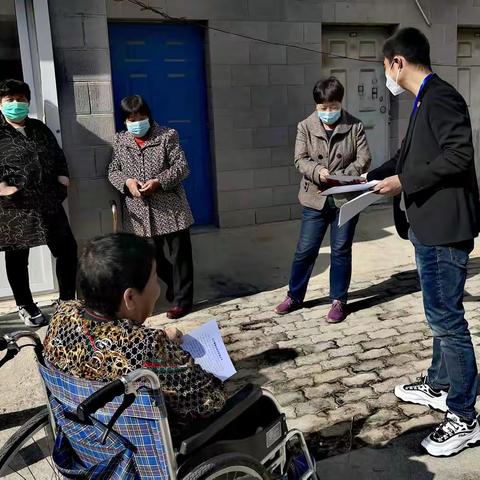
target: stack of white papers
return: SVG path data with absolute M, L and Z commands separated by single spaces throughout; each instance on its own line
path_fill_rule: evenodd
M 346 203 L 340 207 L 340 210 L 338 226 L 341 227 L 352 218 L 370 205 L 374 203 L 382 197 L 380 195 L 372 191 L 372 188 L 380 182 L 375 180 L 368 182 L 359 184 L 355 184 L 333 187 L 322 192 L 322 195 L 333 195 L 354 192 L 364 192 L 364 193 Z
M 221 380 L 225 381 L 236 373 L 235 369 L 227 351 L 216 321 L 212 320 L 183 336 L 183 340 L 181 348 L 189 353 L 198 365 Z

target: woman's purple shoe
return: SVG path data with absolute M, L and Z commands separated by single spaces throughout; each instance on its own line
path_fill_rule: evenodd
M 345 320 L 347 316 L 347 311 L 346 304 L 338 300 L 334 300 L 332 304 L 331 308 L 327 316 L 327 322 L 332 324 L 339 323 Z
M 279 314 L 280 315 L 284 315 L 292 312 L 301 308 L 302 308 L 302 305 L 297 302 L 288 296 L 287 296 L 282 303 L 279 304 L 275 309 L 275 313 Z

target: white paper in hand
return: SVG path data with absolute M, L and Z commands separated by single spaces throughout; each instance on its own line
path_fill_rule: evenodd
M 225 381 L 236 373 L 235 369 L 227 351 L 217 324 L 215 320 L 212 320 L 195 329 L 183 336 L 183 340 L 181 348 L 189 353 L 194 359 L 197 364 L 201 366 L 204 370 L 212 374 L 221 380 Z
M 370 205 L 374 203 L 380 199 L 381 195 L 378 194 L 371 191 L 368 191 L 351 200 L 340 207 L 338 226 L 341 227 L 357 214 L 358 214 Z
M 331 195 L 347 193 L 354 192 L 360 192 L 369 190 L 375 186 L 379 181 L 374 180 L 367 183 L 349 185 L 333 187 L 326 190 L 322 192 L 323 196 Z

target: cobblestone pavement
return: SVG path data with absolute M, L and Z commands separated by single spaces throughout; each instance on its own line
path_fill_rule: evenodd
M 438 423 L 443 416 L 424 407 L 399 402 L 393 394 L 393 389 L 396 384 L 413 380 L 430 365 L 432 339 L 424 318 L 422 301 L 414 265 L 406 265 L 393 271 L 372 271 L 369 280 L 352 282 L 350 305 L 352 312 L 344 323 L 333 325 L 326 324 L 325 319 L 328 308 L 328 290 L 314 280 L 309 291 L 307 308 L 282 317 L 273 314 L 273 308 L 282 298 L 284 290 L 273 291 L 225 302 L 193 314 L 178 324 L 185 332 L 211 318 L 218 320 L 229 351 L 238 371 L 227 387 L 232 391 L 249 382 L 259 384 L 273 391 L 285 410 L 289 425 L 308 433 L 313 450 L 321 456 L 341 452 L 360 445 L 381 445 L 408 431 Z M 465 305 L 477 351 L 480 344 L 480 313 L 477 304 L 480 287 L 480 257 L 474 257 L 471 262 Z M 160 326 L 167 323 L 163 315 L 150 321 L 151 325 Z

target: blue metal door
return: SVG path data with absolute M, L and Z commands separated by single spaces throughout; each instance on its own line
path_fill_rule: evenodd
M 109 23 L 109 30 L 113 87 L 116 116 L 116 125 L 118 130 L 124 129 L 120 116 L 119 107 L 121 99 L 128 95 L 139 94 L 147 100 L 157 123 L 177 130 L 190 167 L 190 175 L 184 184 L 191 208 L 197 225 L 208 225 L 214 223 L 213 191 L 209 143 L 204 46 L 204 33 L 200 26 L 188 25 L 132 23 Z

